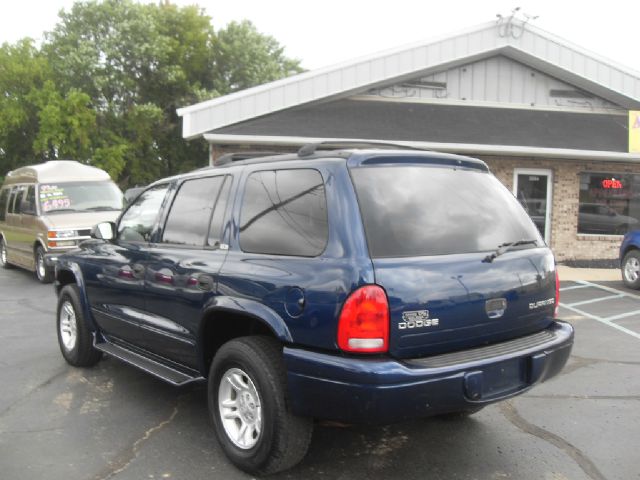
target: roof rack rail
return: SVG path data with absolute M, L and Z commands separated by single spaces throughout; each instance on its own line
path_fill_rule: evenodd
M 382 148 L 391 148 L 413 150 L 422 151 L 426 151 L 426 149 L 421 148 L 404 144 L 400 144 L 391 142 L 365 141 L 348 141 L 331 140 L 314 143 L 304 144 L 298 151 L 298 157 L 304 157 L 309 156 L 315 153 L 320 148 L 330 149 L 351 148 L 373 147 Z
M 246 152 L 238 152 L 225 154 L 221 156 L 213 162 L 213 166 L 220 166 L 232 163 L 233 162 L 268 156 L 280 155 L 286 152 L 262 151 L 248 151 Z

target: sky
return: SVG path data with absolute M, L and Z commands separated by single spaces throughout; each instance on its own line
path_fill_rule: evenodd
M 211 17 L 215 29 L 223 28 L 229 21 L 250 19 L 261 32 L 275 37 L 284 47 L 287 55 L 300 60 L 304 68 L 313 69 L 399 46 L 455 32 L 496 19 L 496 14 L 509 15 L 515 7 L 521 7 L 521 12 L 539 17 L 532 21 L 536 26 L 607 58 L 631 70 L 640 72 L 640 0 L 595 2 L 556 0 L 517 0 L 513 1 L 493 0 L 390 0 L 386 1 L 334 0 L 311 1 L 297 0 L 171 0 L 178 5 L 199 4 Z M 74 0 L 0 0 L 0 42 L 14 42 L 26 35 L 41 41 L 44 32 L 54 28 L 60 9 L 70 10 Z

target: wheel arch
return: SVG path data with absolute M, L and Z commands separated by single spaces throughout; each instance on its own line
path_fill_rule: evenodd
M 35 238 L 37 239 L 33 242 L 32 249 L 34 253 L 38 247 L 42 247 L 43 248 L 45 252 L 47 252 L 47 248 L 43 241 L 39 238 Z
M 218 349 L 228 341 L 242 336 L 261 335 L 269 336 L 283 343 L 292 343 L 292 338 L 288 328 L 283 319 L 275 312 L 262 304 L 246 299 L 225 297 L 216 299 L 215 304 L 205 309 L 201 320 L 197 339 L 199 367 L 203 375 L 207 375 L 210 364 Z
M 55 270 L 54 287 L 58 297 L 63 288 L 68 285 L 76 285 L 78 289 L 84 315 L 88 323 L 91 330 L 96 330 L 96 325 L 91 314 L 88 299 L 86 293 L 85 285 L 81 269 L 77 264 L 73 263 L 62 262 L 57 265 Z
M 636 250 L 640 251 L 640 247 L 637 244 L 631 243 L 630 244 L 626 246 L 620 258 L 620 262 L 621 266 L 622 267 L 624 263 L 624 259 L 629 252 Z

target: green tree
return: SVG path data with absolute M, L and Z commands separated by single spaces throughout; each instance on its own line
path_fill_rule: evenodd
M 288 59 L 284 54 L 284 48 L 272 37 L 261 34 L 249 20 L 240 22 L 232 22 L 224 29 L 219 32 L 214 48 L 216 67 L 216 84 L 221 94 L 226 94 L 302 72 L 298 60 Z
M 13 45 L 3 44 L 0 51 L 0 174 L 4 175 L 8 171 L 18 166 L 33 156 L 32 143 L 38 129 L 37 107 L 27 101 L 28 96 L 42 87 L 47 77 L 48 72 L 46 60 L 41 57 L 30 39 L 25 39 Z
M 181 137 L 181 122 L 176 113 L 177 108 L 233 91 L 266 82 L 300 71 L 298 62 L 285 57 L 281 48 L 273 38 L 262 35 L 248 22 L 230 25 L 216 36 L 209 17 L 197 6 L 179 7 L 167 3 L 155 4 L 139 4 L 129 0 L 77 2 L 70 11 L 61 13 L 59 22 L 47 38 L 44 49 L 58 84 L 62 90 L 84 92 L 89 95 L 96 116 L 97 136 L 93 141 L 93 163 L 106 169 L 123 184 L 146 183 L 162 176 L 176 173 L 206 164 L 208 146 L 202 141 L 185 142 Z

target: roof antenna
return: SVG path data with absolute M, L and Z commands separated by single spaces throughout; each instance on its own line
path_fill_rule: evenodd
M 511 15 L 505 16 L 498 14 L 496 15 L 497 19 L 496 23 L 498 27 L 498 35 L 503 38 L 510 37 L 517 39 L 521 37 L 527 24 L 531 21 L 535 20 L 539 17 L 524 12 L 520 12 L 521 8 L 517 7 L 512 10 Z M 520 13 L 521 16 L 517 15 Z

